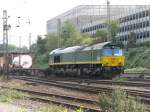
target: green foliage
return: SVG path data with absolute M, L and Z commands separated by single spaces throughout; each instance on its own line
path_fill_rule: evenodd
M 62 41 L 63 46 L 67 47 L 68 46 L 73 46 L 79 43 L 80 43 L 80 39 L 83 37 L 80 35 L 80 33 L 76 28 L 74 24 L 73 24 L 69 21 L 65 21 L 61 31 L 62 31 L 61 34 L 61 38 L 63 38 L 63 43 Z
M 140 100 L 137 98 L 136 98 L 129 96 L 127 98 L 127 94 L 121 90 L 119 89 L 118 89 L 114 91 L 113 92 L 111 96 L 109 96 L 104 93 L 100 95 L 99 101 L 99 105 L 103 112 L 146 112 L 146 108 L 144 104 L 142 104 Z
M 90 34 L 86 33 L 81 35 L 82 37 L 80 39 L 80 44 L 79 42 L 80 45 L 87 44 L 91 44 L 93 42 L 93 38 L 91 38 Z
M 137 67 L 135 68 L 126 69 L 125 72 L 126 73 L 150 73 L 150 69 L 139 67 Z
M 117 82 L 123 81 L 127 81 L 129 79 L 125 77 L 116 77 L 112 79 L 114 80 L 112 81 L 119 81 Z
M 113 21 L 110 21 L 111 35 L 113 42 L 115 39 L 115 37 L 119 29 L 119 22 L 115 20 L 111 20 Z
M 28 110 L 24 108 L 20 108 L 16 111 L 19 112 L 28 112 Z
M 69 111 L 65 108 L 61 106 L 56 106 L 52 105 L 54 106 L 44 107 L 40 109 L 38 110 L 40 111 L 37 110 L 36 112 L 67 112 Z
M 128 39 L 127 45 L 127 49 L 130 48 L 137 46 L 136 45 L 136 34 L 133 32 L 131 32 Z
M 81 108 L 78 109 L 77 108 L 75 112 L 83 112 L 85 111 Z
M 0 102 L 11 102 L 15 100 L 16 99 L 25 99 L 27 96 L 28 95 L 21 92 L 11 89 L 1 89 L 0 92 Z
M 8 46 L 8 50 L 11 51 L 16 50 L 18 48 L 14 45 L 9 44 Z
M 52 106 L 47 107 L 43 107 L 38 110 L 35 111 L 37 112 L 70 112 L 67 108 L 60 106 L 50 105 Z M 83 112 L 85 111 L 81 108 L 77 109 L 76 108 L 74 112 Z
M 107 41 L 107 37 L 108 33 L 107 30 L 97 30 L 96 33 L 96 40 L 98 40 L 98 42 L 103 42 Z
M 2 74 L 0 74 L 0 81 L 3 82 L 7 82 L 9 80 L 8 75 Z
M 41 55 L 36 54 L 34 58 L 34 62 L 33 67 L 38 68 L 47 68 L 48 66 L 49 57 L 48 53 L 43 53 L 45 54 L 39 54 Z
M 37 43 L 37 53 L 42 54 L 46 52 L 46 45 L 45 47 L 46 43 L 46 39 L 44 38 L 43 40 L 42 37 L 38 36 Z
M 115 38 L 117 33 L 119 29 L 119 22 L 115 20 L 116 21 L 112 20 L 110 22 L 110 26 L 107 32 L 107 29 L 103 30 L 97 30 L 96 33 L 96 37 L 97 37 L 95 41 L 98 42 L 104 42 L 110 40 L 114 41 L 115 43 L 116 39 L 117 38 Z M 110 37 L 108 40 L 107 37 L 109 31 Z
M 126 57 L 125 66 L 128 68 L 135 68 L 139 67 L 146 68 L 150 68 L 150 50 L 148 46 L 146 45 L 142 46 L 136 46 L 136 48 L 132 48 L 128 49 L 129 50 L 125 52 L 125 59 Z
M 34 61 L 33 67 L 38 67 L 43 68 L 48 67 L 45 65 L 48 65 L 48 53 L 53 50 L 59 47 L 65 47 L 77 45 L 90 44 L 94 41 L 93 40 L 90 36 L 89 34 L 85 34 L 81 35 L 79 31 L 77 30 L 79 29 L 76 29 L 75 25 L 70 22 L 71 21 L 65 21 L 63 25 L 61 30 L 60 31 L 62 32 L 58 32 L 61 34 L 59 35 L 55 33 L 49 33 L 46 38 L 41 38 L 39 35 L 38 38 L 37 43 L 32 45 L 31 48 L 31 50 L 35 52 Z
M 58 34 L 53 33 L 49 33 L 46 39 L 46 45 L 47 51 L 50 51 L 57 48 L 58 46 L 58 42 L 59 38 L 58 40 L 59 36 L 56 35 Z M 61 40 L 62 40 L 62 39 L 61 38 Z

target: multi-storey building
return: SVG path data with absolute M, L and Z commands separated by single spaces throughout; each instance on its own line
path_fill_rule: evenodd
M 132 32 L 136 35 L 137 41 L 138 42 L 150 41 L 150 6 L 146 5 L 148 6 L 138 5 L 139 6 L 128 5 L 112 5 L 110 6 L 109 7 L 110 11 L 110 15 L 109 15 L 111 20 L 115 20 L 118 21 L 119 25 L 119 32 L 118 32 L 116 37 L 120 39 L 119 40 L 126 44 L 130 34 Z M 68 20 L 72 22 L 79 30 L 82 33 L 89 33 L 93 36 L 95 35 L 97 30 L 107 29 L 108 17 L 107 12 L 108 14 L 108 7 L 105 5 L 82 5 L 74 8 L 52 19 L 47 21 L 47 33 L 52 32 L 57 32 L 62 25 L 63 25 L 64 21 Z
M 131 33 L 131 32 L 135 34 L 137 42 L 139 43 L 140 42 L 150 41 L 150 6 L 126 6 L 131 8 L 123 8 L 126 10 L 121 13 L 115 16 L 111 16 L 111 20 L 115 20 L 118 21 L 119 25 L 119 32 L 118 32 L 116 37 L 125 44 L 126 44 L 129 37 Z M 91 35 L 95 35 L 96 31 L 99 30 L 106 29 L 107 27 L 106 21 L 107 19 L 103 20 L 100 20 L 93 23 L 87 24 L 82 27 L 81 32 L 84 33 L 90 33 Z
M 47 21 L 47 33 L 53 32 L 57 32 L 59 28 L 60 27 L 61 27 L 66 20 L 67 20 L 71 21 L 81 32 L 81 30 L 84 25 L 93 23 L 97 21 L 99 21 L 106 20 L 107 14 L 107 6 L 105 5 L 81 5 L 79 6 L 78 6 L 62 14 Z M 123 7 L 122 6 L 118 6 L 116 7 L 118 8 L 114 8 L 117 6 L 111 6 L 112 7 L 111 10 L 111 15 L 114 16 L 119 14 L 123 11 Z
M 99 20 L 103 17 L 101 15 L 100 17 L 99 10 L 99 6 L 97 5 L 81 5 L 79 6 L 78 6 L 62 14 L 47 21 L 47 33 L 53 32 L 57 32 L 59 28 L 60 27 L 62 26 L 64 22 L 68 20 L 70 21 L 80 30 L 82 26 L 88 23 Z

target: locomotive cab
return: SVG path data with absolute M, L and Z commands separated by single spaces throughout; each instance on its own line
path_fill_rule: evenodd
M 119 73 L 123 72 L 124 68 L 124 62 L 125 58 L 123 54 L 123 50 L 121 46 L 117 45 L 107 45 L 109 46 L 104 46 L 104 48 L 102 50 L 102 56 L 101 61 L 102 65 L 105 70 L 114 71 L 118 71 Z

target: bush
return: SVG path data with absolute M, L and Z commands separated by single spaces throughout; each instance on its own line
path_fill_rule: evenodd
M 44 53 L 46 54 L 39 54 L 34 57 L 34 62 L 33 67 L 38 68 L 44 68 L 48 67 L 49 57 L 48 53 Z
M 150 73 L 150 69 L 145 68 L 141 67 L 135 67 L 137 68 L 133 68 L 127 69 L 126 68 L 125 73 Z
M 25 99 L 28 95 L 18 91 L 11 89 L 1 89 L 0 92 L 0 102 L 11 102 L 15 100 L 16 99 Z
M 148 46 L 146 44 L 145 46 L 135 47 L 137 48 L 132 48 L 127 51 L 125 51 L 125 57 L 126 61 L 125 62 L 125 66 L 129 68 L 138 68 L 136 67 L 150 68 L 150 50 Z
M 99 100 L 99 105 L 102 111 L 103 112 L 146 112 L 146 108 L 144 104 L 143 105 L 137 97 L 137 99 L 133 97 L 127 95 L 126 92 L 121 91 L 123 90 L 118 89 L 114 91 L 113 92 L 111 96 L 109 96 L 104 93 L 100 95 Z

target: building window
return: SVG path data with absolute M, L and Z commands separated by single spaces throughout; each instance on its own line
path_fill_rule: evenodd
M 146 32 L 143 32 L 143 38 L 146 38 Z
M 120 34 L 122 31 L 122 26 L 119 30 Z
M 136 29 L 140 28 L 139 27 L 139 23 L 136 24 Z
M 121 19 L 120 17 L 119 22 L 122 23 L 122 18 Z
M 142 16 L 142 12 L 139 13 L 139 18 L 143 17 Z
M 127 31 L 127 27 L 125 26 L 124 28 L 124 32 Z
M 146 16 L 150 15 L 148 13 L 148 9 L 146 12 Z
M 127 16 L 127 21 L 129 21 L 129 16 Z
M 146 36 L 148 39 L 149 35 L 149 31 L 146 32 Z
M 142 23 L 140 23 L 140 28 L 142 28 Z
M 136 17 L 135 13 L 133 16 L 133 19 L 134 21 Z
M 127 27 L 127 31 L 131 30 L 130 29 L 129 24 Z
M 84 34 L 85 30 L 85 29 L 83 29 L 82 31 Z
M 125 22 L 125 17 L 122 18 L 122 23 Z
M 124 40 L 127 41 L 128 37 L 126 34 Z
M 136 24 L 133 24 L 133 29 L 136 29 Z
M 98 24 L 98 29 L 100 29 L 100 24 Z
M 149 21 L 146 22 L 146 27 L 150 26 L 149 25 Z
M 136 36 L 137 39 L 139 39 L 139 33 L 137 33 Z
M 142 39 L 143 35 L 141 31 L 140 35 L 140 39 Z
M 143 23 L 143 28 L 147 27 L 146 26 L 146 23 L 144 21 Z
M 94 27 L 93 25 L 95 31 L 97 28 L 96 24 Z
M 133 25 L 130 25 L 130 29 L 133 30 Z
M 147 16 L 146 15 L 144 10 L 142 13 L 143 17 Z
M 136 13 L 136 19 L 138 19 L 138 13 Z
M 132 17 L 134 16 L 130 15 L 130 21 L 134 18 Z

